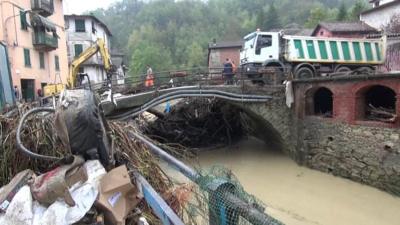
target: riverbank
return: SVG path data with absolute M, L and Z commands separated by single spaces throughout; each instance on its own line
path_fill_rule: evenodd
M 242 141 L 228 148 L 219 149 L 203 152 L 191 163 L 195 166 L 208 167 L 215 165 L 222 165 L 231 170 L 236 175 L 247 192 L 254 195 L 267 205 L 267 212 L 271 215 L 288 225 L 348 225 L 375 225 L 379 224 L 392 225 L 399 225 L 400 217 L 398 210 L 400 206 L 400 198 L 394 196 L 374 188 L 341 178 L 299 166 L 281 152 L 270 149 L 261 141 L 251 138 Z

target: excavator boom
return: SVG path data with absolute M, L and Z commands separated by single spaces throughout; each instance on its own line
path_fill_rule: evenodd
M 112 69 L 111 58 L 109 53 L 106 47 L 104 39 L 98 39 L 95 44 L 88 48 L 84 51 L 75 59 L 72 62 L 69 69 L 69 74 L 67 82 L 69 88 L 74 88 L 76 85 L 77 76 L 79 71 L 79 67 L 85 62 L 98 52 L 100 52 L 101 56 L 103 60 L 104 68 L 108 74 Z M 50 96 L 54 94 L 58 94 L 66 87 L 61 84 L 51 84 L 44 87 L 44 96 Z

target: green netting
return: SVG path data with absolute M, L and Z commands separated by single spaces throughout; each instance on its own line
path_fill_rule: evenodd
M 268 215 L 264 214 L 265 204 L 252 195 L 247 193 L 243 188 L 239 181 L 231 171 L 220 166 L 215 166 L 210 169 L 200 171 L 201 177 L 196 183 L 198 184 L 193 192 L 196 193 L 191 201 L 186 206 L 185 224 L 200 224 L 204 225 L 208 224 L 213 225 L 248 225 L 252 224 L 259 225 L 277 225 L 281 223 Z M 243 215 L 251 219 L 249 220 L 241 216 Z M 257 215 L 265 215 L 263 216 L 257 218 Z

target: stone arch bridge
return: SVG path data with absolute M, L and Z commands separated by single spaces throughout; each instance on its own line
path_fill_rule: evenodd
M 202 96 L 207 97 L 220 97 L 230 102 L 244 111 L 253 127 L 252 134 L 281 149 L 299 164 L 371 185 L 400 196 L 400 118 L 400 74 L 383 74 L 381 75 L 362 75 L 322 77 L 305 80 L 293 80 L 294 103 L 290 108 L 286 106 L 285 86 L 261 86 L 253 85 L 231 86 L 222 85 L 204 86 L 191 86 L 153 91 L 149 91 L 126 96 L 115 96 L 115 103 L 105 100 L 101 104 L 106 116 L 112 119 L 117 119 L 124 115 L 130 115 L 141 112 L 155 104 L 175 98 Z

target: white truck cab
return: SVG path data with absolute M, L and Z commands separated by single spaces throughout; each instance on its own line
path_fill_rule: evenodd
M 280 57 L 280 38 L 281 34 L 278 32 L 264 32 L 256 31 L 244 37 L 244 44 L 240 54 L 241 64 L 249 73 L 252 67 L 259 67 L 267 62 L 272 61 L 279 61 Z

